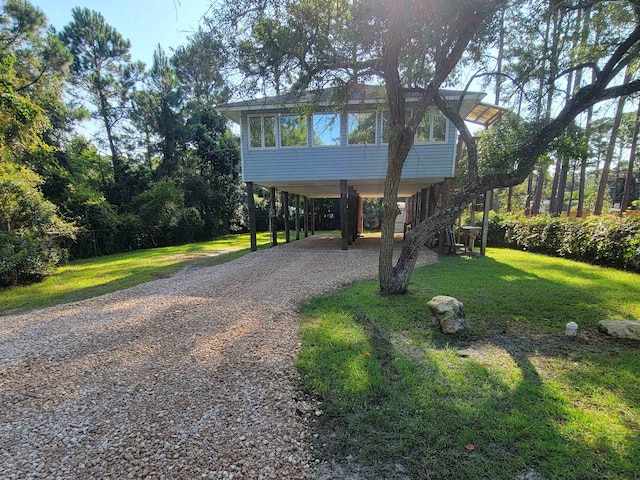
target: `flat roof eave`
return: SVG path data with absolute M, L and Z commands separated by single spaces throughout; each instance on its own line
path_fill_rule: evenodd
M 316 105 L 320 107 L 331 107 L 347 105 L 379 105 L 384 103 L 386 97 L 380 93 L 380 87 L 368 87 L 361 92 L 357 92 L 346 101 L 338 103 L 333 98 L 331 93 L 311 92 L 298 95 L 283 95 L 223 104 L 218 107 L 219 112 L 239 125 L 241 112 L 254 112 L 266 110 L 290 110 L 300 105 Z M 458 100 L 463 94 L 465 103 L 479 104 L 486 94 L 482 92 L 468 92 L 442 89 L 441 93 L 446 100 Z M 406 100 L 411 103 L 412 98 L 418 99 L 418 94 L 409 93 Z M 473 107 L 467 106 L 467 110 L 471 111 Z M 332 90 L 327 88 L 327 92 Z

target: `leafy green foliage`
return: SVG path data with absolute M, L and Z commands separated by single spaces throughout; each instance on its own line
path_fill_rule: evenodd
M 66 258 L 66 253 L 57 242 L 49 238 L 40 236 L 29 230 L 21 233 L 0 231 L 0 287 L 5 287 L 11 285 L 21 285 L 40 281 L 47 276 L 51 275 L 60 261 Z
M 50 274 L 59 261 L 66 256 L 60 245 L 60 241 L 73 238 L 76 231 L 76 227 L 57 216 L 55 206 L 44 198 L 38 187 L 42 180 L 37 174 L 23 167 L 4 160 L 0 165 L 0 248 L 2 260 L 0 264 L 0 286 L 37 281 Z
M 19 82 L 14 67 L 16 58 L 10 55 L 0 60 L 0 158 L 7 159 L 11 158 L 15 159 L 30 149 L 45 147 L 41 135 L 48 126 L 48 122 L 43 109 L 28 97 L 16 92 L 16 86 Z
M 479 135 L 478 144 L 478 163 L 479 172 L 484 175 L 498 173 L 506 173 L 511 172 L 517 168 L 518 158 L 511 155 L 521 147 L 522 143 L 533 130 L 534 126 L 527 124 L 520 116 L 510 113 L 506 113 L 492 128 L 485 130 Z
M 135 214 L 135 229 L 138 233 L 140 244 L 146 246 L 165 246 L 171 244 L 173 239 L 181 235 L 180 230 L 197 227 L 203 225 L 198 210 L 192 207 L 185 207 L 184 196 L 173 180 L 161 180 L 153 185 L 150 189 L 137 196 L 132 203 Z
M 199 29 L 189 40 L 186 46 L 177 47 L 171 60 L 177 76 L 187 95 L 199 104 L 209 107 L 224 102 L 230 94 L 226 81 L 222 74 L 222 69 L 226 63 L 228 54 L 219 38 L 214 33 Z

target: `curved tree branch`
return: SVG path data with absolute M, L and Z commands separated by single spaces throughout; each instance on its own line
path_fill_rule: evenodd
M 618 63 L 622 61 L 625 55 L 640 39 L 640 24 L 638 24 L 629 36 L 618 47 L 611 56 L 597 77 L 595 85 L 603 90 L 609 82 L 615 77 Z
M 459 113 L 459 108 L 454 109 L 450 108 L 446 101 L 437 93 L 434 97 L 434 102 L 436 106 L 448 119 L 452 121 L 458 130 L 467 148 L 469 167 L 469 176 L 470 180 L 476 180 L 478 173 L 478 163 L 477 144 L 466 124 L 464 120 Z

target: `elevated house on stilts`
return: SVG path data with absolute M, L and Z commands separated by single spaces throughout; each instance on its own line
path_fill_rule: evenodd
M 341 198 L 342 249 L 346 249 L 362 232 L 362 199 L 368 197 L 382 197 L 388 159 L 388 113 L 385 109 L 385 92 L 384 87 L 358 85 L 352 86 L 346 95 L 330 89 L 298 95 L 278 96 L 225 104 L 219 107 L 220 112 L 240 126 L 243 181 L 247 184 L 252 249 L 256 248 L 253 196 L 254 183 L 271 189 L 271 215 L 275 215 L 275 197 L 281 191 L 284 207 L 304 205 L 305 233 L 314 198 Z M 428 110 L 416 131 L 414 143 L 403 168 L 398 197 L 405 199 L 405 229 L 426 218 L 448 199 L 462 150 L 455 125 L 434 107 Z M 485 93 L 442 90 L 441 94 L 445 100 L 458 107 L 464 119 L 487 126 L 499 119 L 505 109 L 481 102 Z M 411 115 L 414 96 L 406 94 L 407 115 Z M 276 221 L 272 221 L 272 246 L 277 243 Z M 285 232 L 289 235 L 288 215 L 285 215 Z

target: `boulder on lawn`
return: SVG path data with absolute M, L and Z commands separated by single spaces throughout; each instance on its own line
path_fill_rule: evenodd
M 439 326 L 442 332 L 448 334 L 455 334 L 468 328 L 468 324 L 465 318 L 464 308 L 462 303 L 453 297 L 447 296 L 437 296 L 427 303 L 435 319 L 435 323 Z
M 634 340 L 640 340 L 640 322 L 633 320 L 603 320 L 599 322 L 599 329 L 608 335 L 620 338 Z

